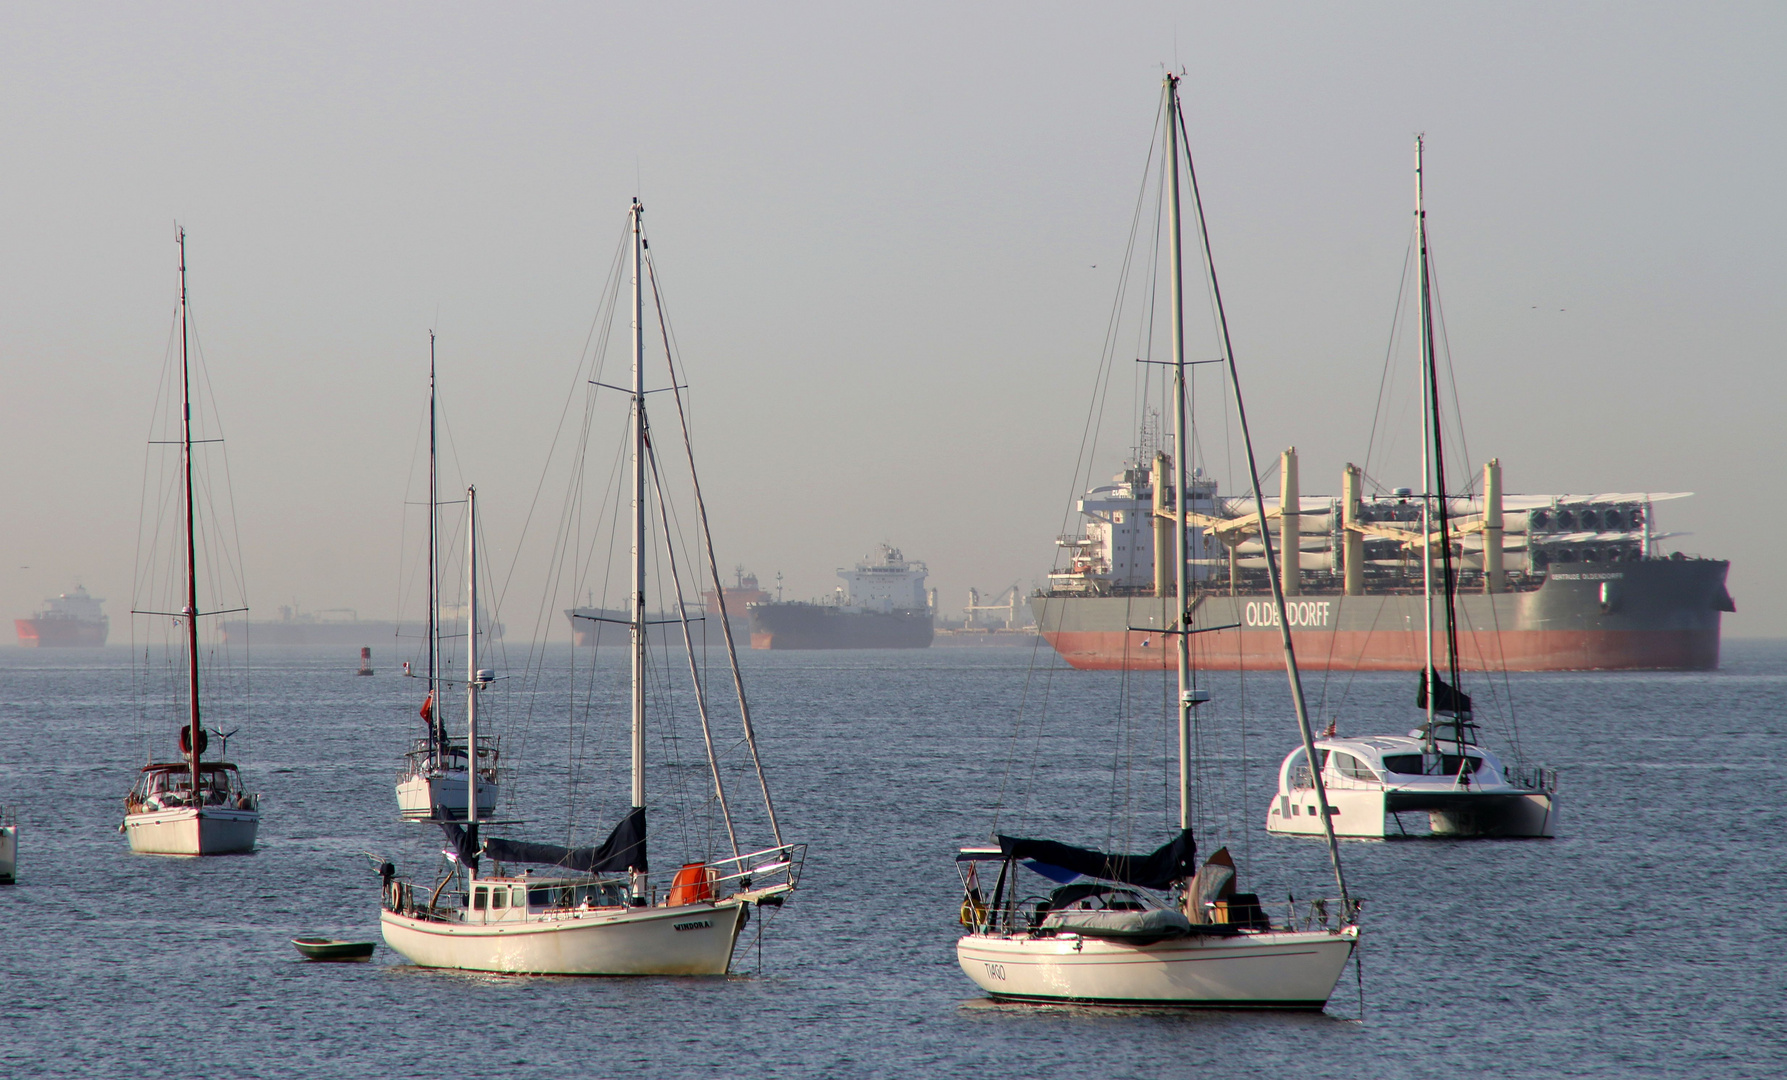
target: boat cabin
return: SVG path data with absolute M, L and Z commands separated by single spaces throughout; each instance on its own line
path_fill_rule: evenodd
M 1501 765 L 1492 753 L 1477 747 L 1441 740 L 1435 743 L 1436 752 L 1428 753 L 1425 741 L 1412 735 L 1318 739 L 1315 747 L 1325 786 L 1335 790 L 1422 787 L 1437 784 L 1448 787 L 1463 781 L 1480 787 L 1503 784 Z M 1280 769 L 1280 790 L 1285 793 L 1314 787 L 1304 750 L 1298 748 L 1287 755 Z
M 198 767 L 198 789 L 195 797 L 191 764 L 187 762 L 153 763 L 143 767 L 136 783 L 127 799 L 127 806 L 134 812 L 193 806 L 229 806 L 241 809 L 253 809 L 257 798 L 244 790 L 236 764 L 226 762 L 201 762 Z
M 524 921 L 531 916 L 561 916 L 627 907 L 627 881 L 617 878 L 538 878 L 528 874 L 515 877 L 498 877 L 473 880 L 467 895 L 461 896 L 462 916 L 466 922 L 481 924 Z

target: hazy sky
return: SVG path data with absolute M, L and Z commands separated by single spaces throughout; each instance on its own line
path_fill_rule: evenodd
M 1467 433 L 1476 457 L 1500 456 L 1511 492 L 1696 491 L 1659 512 L 1680 549 L 1732 559 L 1730 634 L 1787 635 L 1783 419 L 1787 260 L 1787 11 L 1776 5 L 1497 4 L 299 5 L 10 5 L 0 9 L 0 200 L 7 222 L 0 248 L 0 505 L 6 507 L 0 612 L 19 615 L 78 580 L 126 610 L 150 417 L 176 297 L 174 219 L 188 228 L 193 306 L 230 446 L 249 596 L 261 616 L 283 603 L 395 614 L 404 513 L 433 325 L 454 452 L 447 485 L 476 481 L 497 562 L 507 565 L 595 311 L 629 197 L 641 195 L 687 364 L 720 561 L 784 575 L 791 597 L 830 590 L 833 571 L 886 540 L 929 562 L 947 608 L 1050 569 L 1165 65 L 1182 66 L 1188 126 L 1261 453 L 1299 446 L 1306 494 L 1333 492 L 1343 462 L 1363 459 L 1408 235 L 1412 134 L 1428 133 L 1429 210 Z M 505 616 L 528 625 L 540 590 L 525 556 Z

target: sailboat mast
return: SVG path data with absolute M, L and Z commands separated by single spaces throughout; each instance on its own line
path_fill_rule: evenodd
M 1419 274 L 1418 305 L 1421 328 L 1422 506 L 1420 551 L 1422 562 L 1425 667 L 1423 678 L 1426 682 L 1426 743 L 1429 754 L 1435 752 L 1434 724 L 1436 703 L 1433 654 L 1433 627 L 1432 534 L 1431 511 L 1433 496 L 1433 433 L 1429 406 L 1434 397 L 1433 374 L 1433 347 L 1430 308 L 1427 243 L 1425 229 L 1422 168 L 1424 136 L 1417 135 L 1415 150 L 1415 193 Z
M 427 674 L 427 699 L 430 710 L 428 719 L 431 762 L 438 768 L 441 764 L 442 741 L 436 732 L 445 730 L 438 696 L 438 639 L 440 595 L 438 545 L 437 430 L 435 332 L 430 329 L 430 350 L 428 546 Z
M 1217 321 L 1220 344 L 1229 374 L 1245 451 L 1267 571 L 1294 710 L 1311 772 L 1314 789 L 1335 876 L 1347 919 L 1352 913 L 1350 895 L 1344 876 L 1329 803 L 1314 745 L 1314 737 L 1290 632 L 1283 587 L 1274 554 L 1267 521 L 1260 475 L 1239 381 L 1237 364 L 1229 332 L 1193 164 L 1187 149 L 1187 169 L 1196 220 Z M 1167 76 L 1167 92 L 1176 101 L 1177 77 Z M 1183 135 L 1182 121 L 1176 134 Z
M 467 566 L 468 585 L 467 590 L 468 613 L 467 618 L 466 689 L 467 729 L 467 813 L 468 830 L 474 843 L 478 812 L 477 801 L 477 669 L 477 520 L 475 500 L 475 486 L 467 486 L 467 531 L 468 535 Z
M 635 197 L 630 210 L 632 230 L 633 344 L 632 459 L 633 470 L 631 600 L 631 760 L 632 807 L 641 809 L 645 804 L 645 666 L 646 644 L 645 602 L 645 406 L 643 382 L 643 292 L 641 274 L 643 241 L 642 228 L 643 207 Z
M 178 228 L 181 323 L 182 445 L 186 539 L 187 599 L 184 611 L 188 658 L 189 693 L 189 761 L 192 793 L 196 799 L 199 788 L 201 719 L 197 619 L 196 553 L 189 357 L 188 301 L 184 229 Z
M 1178 750 L 1180 830 L 1191 829 L 1190 714 L 1193 709 L 1189 641 L 1189 610 L 1186 498 L 1187 458 L 1187 404 L 1184 345 L 1184 300 L 1180 192 L 1178 168 L 1178 125 L 1177 78 L 1169 75 L 1165 86 L 1168 157 L 1171 292 L 1172 350 L 1174 377 L 1174 514 L 1175 582 L 1177 671 L 1178 675 Z

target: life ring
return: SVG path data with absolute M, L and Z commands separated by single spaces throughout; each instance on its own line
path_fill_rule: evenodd
M 980 925 L 985 920 L 986 910 L 984 905 L 979 896 L 973 892 L 964 895 L 959 917 L 961 925 L 971 927 Z

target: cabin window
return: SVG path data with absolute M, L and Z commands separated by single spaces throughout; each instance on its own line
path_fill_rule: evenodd
M 1334 761 L 1337 771 L 1344 777 L 1361 780 L 1376 780 L 1377 776 L 1371 768 L 1354 755 L 1341 752 L 1335 752 Z
M 491 890 L 491 906 L 493 910 L 501 910 L 506 909 L 509 890 L 505 888 L 496 888 Z
M 527 904 L 531 907 L 544 907 L 553 906 L 554 902 L 553 896 L 559 891 L 550 888 L 542 887 L 531 887 L 527 893 Z
M 527 902 L 527 890 L 522 886 L 517 886 L 512 889 L 511 906 L 518 908 L 522 908 L 526 906 Z
M 488 890 L 484 888 L 478 888 L 474 890 L 472 905 L 473 909 L 481 911 L 486 909 L 487 905 L 487 896 Z

